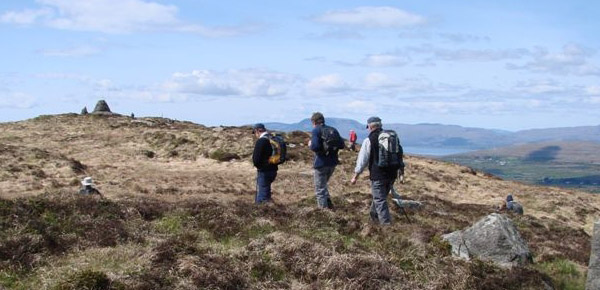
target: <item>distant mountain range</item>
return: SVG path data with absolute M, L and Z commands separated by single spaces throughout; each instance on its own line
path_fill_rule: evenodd
M 558 141 L 579 141 L 600 142 L 600 126 L 590 126 L 555 128 L 524 130 L 515 132 L 489 129 L 464 127 L 455 125 L 431 124 L 414 124 L 384 123 L 384 128 L 397 131 L 404 146 L 426 147 L 482 149 L 537 142 Z M 365 128 L 365 124 L 351 119 L 335 118 L 327 118 L 326 123 L 337 128 L 342 136 L 347 138 L 351 129 L 356 131 L 359 139 L 365 138 L 368 133 Z M 305 119 L 297 123 L 288 124 L 284 123 L 265 123 L 268 129 L 288 132 L 297 130 L 304 131 L 312 130 L 310 119 Z

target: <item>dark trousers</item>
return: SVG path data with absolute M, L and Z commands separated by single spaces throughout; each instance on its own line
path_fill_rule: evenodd
M 277 175 L 277 171 L 257 171 L 257 193 L 255 197 L 255 202 L 257 203 L 266 202 L 271 200 L 271 184 L 275 179 Z

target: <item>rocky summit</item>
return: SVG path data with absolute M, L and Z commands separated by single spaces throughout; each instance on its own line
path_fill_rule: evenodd
M 355 186 L 349 183 L 358 153 L 346 150 L 340 152 L 341 161 L 329 183 L 335 211 L 317 209 L 314 195 L 312 155 L 306 145 L 311 134 L 298 131 L 282 134 L 288 143 L 288 161 L 281 166 L 273 186 L 273 204 L 254 205 L 256 171 L 250 160 L 255 140 L 250 127 L 208 127 L 192 123 L 159 118 L 66 114 L 40 117 L 24 121 L 0 124 L 0 288 L 11 289 L 521 289 L 584 289 L 590 255 L 592 227 L 600 215 L 600 197 L 589 193 L 552 187 L 534 186 L 508 181 L 462 166 L 415 156 L 406 156 L 406 182 L 394 185 L 402 198 L 423 204 L 417 209 L 392 206 L 392 225 L 383 227 L 371 223 L 368 212 L 371 204 L 370 183 L 365 173 Z M 442 237 L 458 230 L 466 230 L 497 211 L 497 204 L 510 194 L 526 208 L 523 216 L 503 212 L 529 250 L 532 263 L 516 263 L 511 268 L 501 266 L 483 256 L 472 255 L 469 261 L 453 256 L 451 244 Z M 77 195 L 82 179 L 90 176 L 103 197 Z

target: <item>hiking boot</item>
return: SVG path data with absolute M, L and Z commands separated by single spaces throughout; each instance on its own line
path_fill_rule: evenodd
M 327 208 L 331 210 L 334 210 L 334 207 L 332 202 L 330 198 L 328 198 L 327 201 Z

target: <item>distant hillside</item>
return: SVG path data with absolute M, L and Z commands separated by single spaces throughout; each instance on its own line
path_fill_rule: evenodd
M 454 158 L 458 156 L 468 156 L 474 158 L 496 158 L 500 157 L 509 158 L 519 158 L 525 161 L 540 162 L 582 163 L 600 164 L 600 143 L 588 142 L 558 141 L 560 142 L 548 142 L 532 143 L 475 151 L 449 156 L 447 158 Z
M 580 188 L 594 192 L 600 192 L 600 143 L 588 142 L 562 141 L 558 142 L 547 142 L 533 143 L 471 152 L 442 157 L 446 160 L 468 166 L 508 179 L 516 180 L 534 184 L 538 184 Z
M 465 127 L 454 125 L 432 124 L 408 124 L 388 123 L 384 122 L 384 128 L 396 130 L 401 137 L 403 146 L 426 147 L 440 147 L 478 149 L 485 149 L 526 143 L 550 141 L 583 141 L 600 142 L 600 126 L 589 126 L 527 130 L 514 132 L 499 130 Z M 333 118 L 326 118 L 327 124 L 336 127 L 345 138 L 351 129 L 356 131 L 360 139 L 366 138 L 368 132 L 365 128 L 365 124 L 351 119 Z M 310 131 L 312 127 L 309 119 L 305 119 L 297 123 L 288 124 L 284 123 L 267 123 L 266 126 L 270 129 L 285 131 L 299 130 L 304 131 Z
M 525 130 L 516 132 L 512 134 L 512 139 L 513 137 L 516 143 L 524 143 L 550 141 L 585 141 L 600 142 L 600 126 L 581 126 L 579 127 L 571 127 L 557 128 L 541 129 Z

